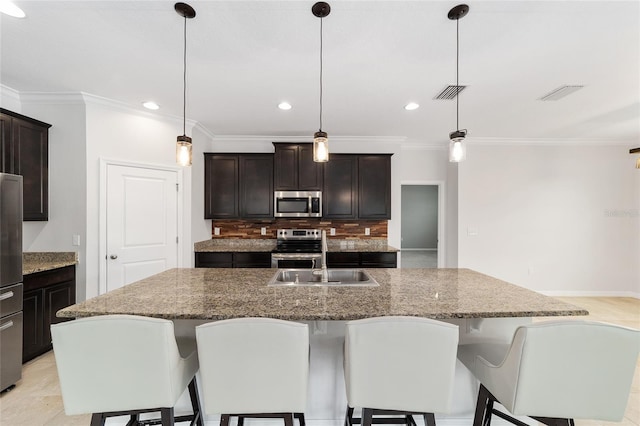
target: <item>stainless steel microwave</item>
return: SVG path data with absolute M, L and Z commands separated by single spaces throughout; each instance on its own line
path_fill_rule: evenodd
M 322 217 L 322 191 L 274 191 L 274 217 Z

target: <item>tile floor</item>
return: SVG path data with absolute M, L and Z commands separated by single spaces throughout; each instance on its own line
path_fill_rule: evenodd
M 0 426 L 61 426 L 90 425 L 90 415 L 66 416 L 64 413 L 53 353 L 49 352 L 24 365 L 22 379 L 14 390 L 0 395 Z M 619 298 L 568 297 L 560 299 L 589 310 L 590 319 L 609 322 L 640 329 L 640 300 L 631 298 Z M 640 426 L 640 359 L 639 359 L 634 378 L 625 417 L 621 423 L 613 423 L 597 421 L 576 421 L 576 426 Z
M 400 255 L 400 268 L 437 268 L 437 250 L 401 250 Z

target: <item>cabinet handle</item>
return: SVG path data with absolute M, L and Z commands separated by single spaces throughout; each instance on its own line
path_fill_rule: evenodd
M 0 331 L 3 331 L 13 326 L 14 324 L 12 320 L 9 321 L 1 326 L 0 327 Z
M 8 299 L 14 296 L 14 292 L 13 291 L 9 291 L 0 295 L 0 301 Z
M 116 255 L 110 255 L 110 259 L 114 260 L 118 258 L 118 256 Z

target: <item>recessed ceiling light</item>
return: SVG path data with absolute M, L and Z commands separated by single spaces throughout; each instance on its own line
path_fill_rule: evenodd
M 0 0 L 0 12 L 13 17 L 19 18 L 23 18 L 26 16 L 25 12 L 16 5 L 11 1 L 7 0 Z
M 153 110 L 157 110 L 160 108 L 158 104 L 152 101 L 148 101 L 143 103 L 143 106 L 148 109 Z
M 278 106 L 279 109 L 284 110 L 289 110 L 293 107 L 287 102 L 281 102 Z
M 420 105 L 416 103 L 412 102 L 411 102 L 404 106 L 404 109 L 410 111 L 418 109 Z

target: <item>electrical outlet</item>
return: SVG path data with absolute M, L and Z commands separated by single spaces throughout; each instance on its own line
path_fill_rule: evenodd
M 335 228 L 330 228 L 330 236 L 334 236 L 336 235 L 336 231 Z
M 261 227 L 261 235 L 263 235 L 263 236 L 267 234 L 266 227 Z
M 75 233 L 72 237 L 72 245 L 75 246 L 80 246 L 80 235 L 76 234 Z
M 365 232 L 364 232 L 366 236 L 369 236 L 370 234 L 370 228 L 366 227 L 368 228 L 365 228 Z
M 220 228 L 218 227 L 214 227 L 214 235 L 220 235 Z

